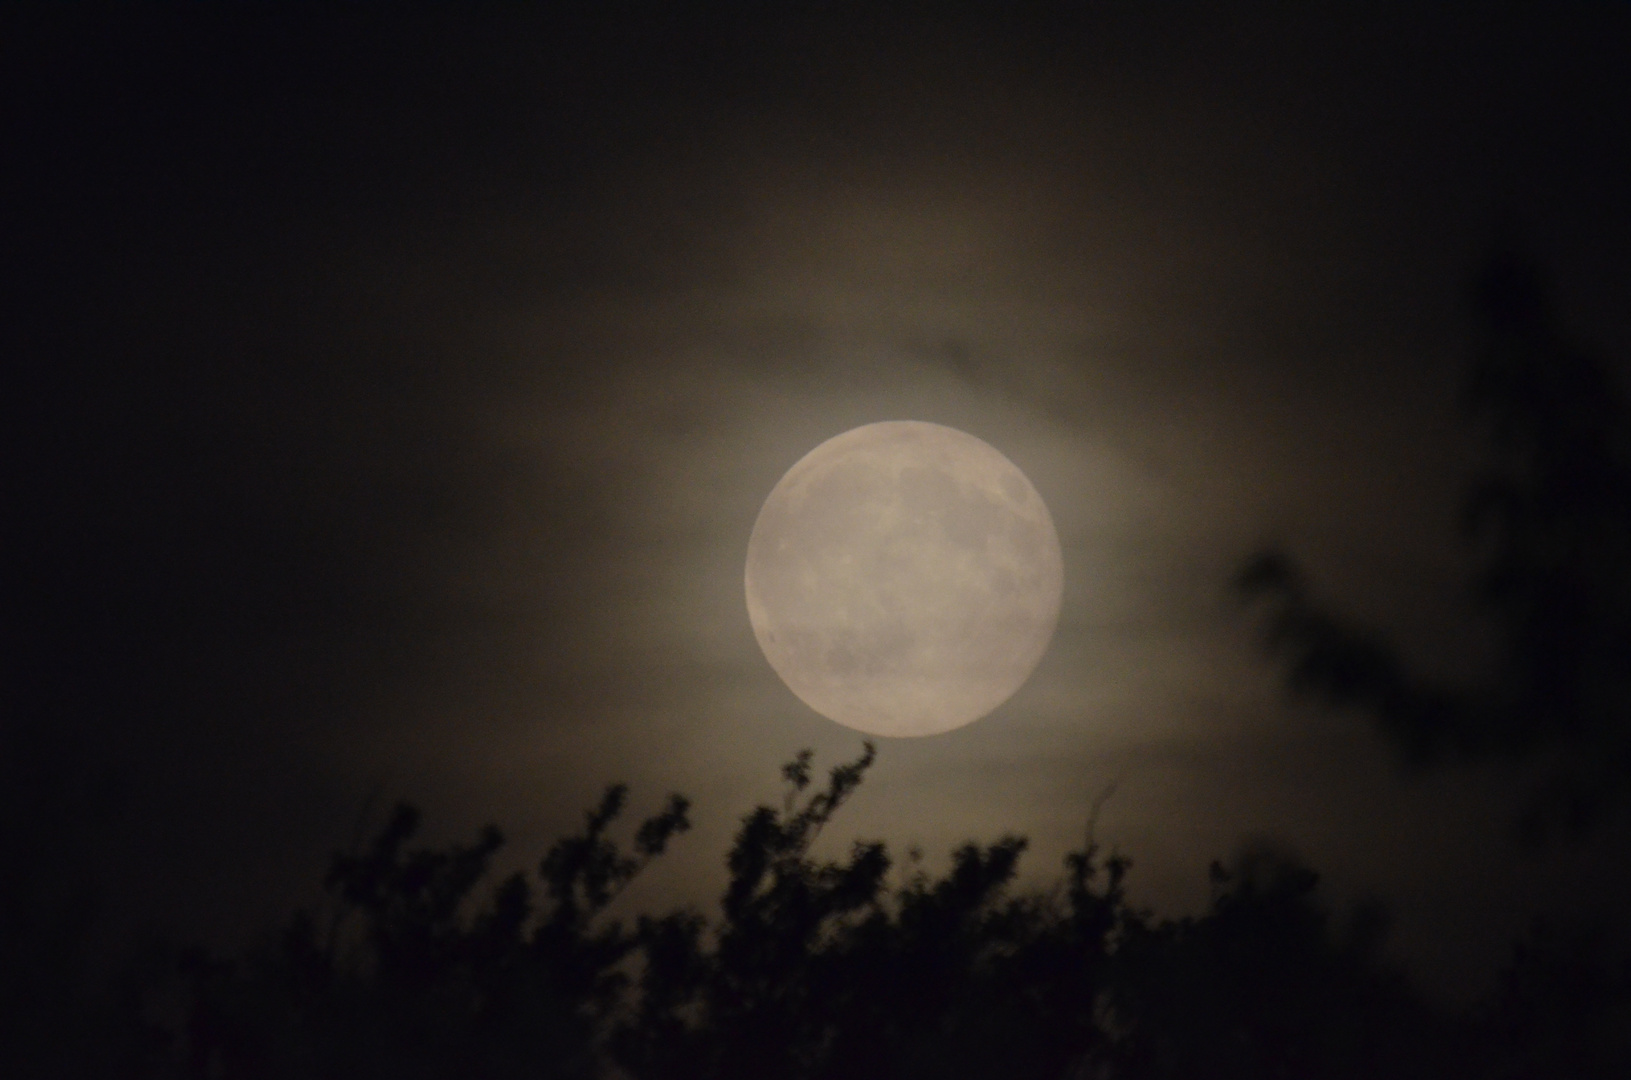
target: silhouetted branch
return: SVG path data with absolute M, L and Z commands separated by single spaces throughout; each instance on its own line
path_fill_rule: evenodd
M 1486 470 L 1470 482 L 1462 513 L 1472 551 L 1472 595 L 1501 632 L 1502 652 L 1482 686 L 1457 691 L 1421 678 L 1377 633 L 1356 626 L 1313 599 L 1291 558 L 1274 549 L 1254 556 L 1235 578 L 1236 589 L 1268 606 L 1264 640 L 1282 665 L 1291 688 L 1333 707 L 1352 707 L 1368 714 L 1411 762 L 1430 764 L 1495 756 L 1541 762 L 1553 771 L 1524 817 L 1528 832 L 1539 835 L 1550 821 L 1578 834 L 1596 828 L 1609 806 L 1624 806 L 1631 791 L 1631 415 L 1611 371 L 1564 338 L 1534 262 L 1509 251 L 1493 259 L 1474 289 L 1483 340 L 1469 377 L 1467 400 L 1472 417 L 1488 428 L 1492 453 Z

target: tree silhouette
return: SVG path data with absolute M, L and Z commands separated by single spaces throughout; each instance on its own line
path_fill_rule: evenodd
M 1631 417 L 1612 370 L 1573 343 L 1558 322 L 1542 276 L 1532 260 L 1510 250 L 1494 256 L 1477 282 L 1473 307 L 1481 338 L 1468 382 L 1467 409 L 1489 436 L 1488 464 L 1469 484 L 1462 515 L 1473 564 L 1470 580 L 1473 602 L 1499 631 L 1501 652 L 1487 679 L 1475 686 L 1451 686 L 1425 679 L 1376 632 L 1333 613 L 1314 596 L 1292 559 L 1281 550 L 1262 551 L 1241 570 L 1236 584 L 1269 605 L 1267 640 L 1285 666 L 1291 687 L 1334 706 L 1357 707 L 1415 762 L 1431 765 L 1494 758 L 1545 763 L 1548 771 L 1524 815 L 1525 829 L 1535 838 L 1560 828 L 1576 836 L 1596 828 L 1609 808 L 1624 808 L 1631 789 Z
M 1517 947 L 1495 993 L 1472 1012 L 1453 1015 L 1427 1005 L 1380 955 L 1384 921 L 1370 908 L 1339 920 L 1320 902 L 1314 871 L 1274 850 L 1250 849 L 1211 869 L 1212 903 L 1199 915 L 1160 919 L 1126 901 L 1127 859 L 1101 856 L 1091 831 L 1050 889 L 1015 890 L 1024 839 L 962 845 L 941 877 L 907 862 L 899 875 L 882 842 L 856 842 L 842 859 L 817 858 L 811 846 L 862 780 L 875 755 L 871 746 L 812 791 L 808 751 L 785 766 L 786 798 L 745 815 L 726 858 L 728 876 L 716 916 L 685 910 L 641 916 L 631 928 L 607 914 L 612 899 L 688 825 L 688 804 L 677 796 L 635 830 L 628 849 L 610 837 L 627 801 L 624 787 L 611 787 L 578 832 L 553 844 L 536 873 L 486 881 L 502 839 L 496 828 L 439 849 L 413 846 L 420 816 L 399 805 L 370 844 L 333 859 L 322 909 L 300 912 L 241 959 L 184 952 L 185 1021 L 166 1030 L 133 1009 L 103 1008 L 64 1031 L 98 1035 L 96 1053 L 68 1052 L 16 1075 L 254 1078 L 533 1077 L 729 1080 L 766 1074 L 799 1078 L 1099 1078 L 1610 1077 L 1623 1075 L 1631 1047 L 1613 1038 L 1631 997 L 1631 970 L 1607 967 L 1589 941 L 1537 934 Z
M 496 885 L 483 905 L 467 910 L 500 839 L 496 829 L 442 851 L 408 849 L 418 815 L 401 806 L 366 851 L 337 858 L 326 882 L 334 905 L 327 920 L 298 915 L 273 947 L 243 965 L 192 958 L 194 1005 L 186 1040 L 192 1076 L 592 1076 L 612 1067 L 638 1078 L 836 1077 L 1303 1076 L 1411 1075 L 1436 1031 L 1431 1017 L 1376 958 L 1373 933 L 1335 941 L 1314 898 L 1315 875 L 1294 863 L 1255 854 L 1229 872 L 1214 866 L 1215 903 L 1203 917 L 1161 922 L 1127 904 L 1122 888 L 1130 863 L 1118 856 L 1101 861 L 1091 834 L 1053 890 L 1015 895 L 1011 888 L 1026 842 L 1017 837 L 959 847 L 942 878 L 916 870 L 891 885 L 891 860 L 883 843 L 856 842 L 844 859 L 817 859 L 810 850 L 875 759 L 870 744 L 859 758 L 831 769 L 826 785 L 812 791 L 808 751 L 783 768 L 788 790 L 780 807 L 760 806 L 744 817 L 726 860 L 729 874 L 715 922 L 689 910 L 641 918 L 632 932 L 600 918 L 611 899 L 687 822 L 682 798 L 640 827 L 628 856 L 606 835 L 626 800 L 617 786 L 587 815 L 584 831 L 557 843 L 541 863 L 543 908 L 532 910 L 533 888 L 518 874 Z
M 1375 909 L 1361 909 L 1339 934 L 1316 894 L 1317 874 L 1284 854 L 1264 849 L 1247 849 L 1227 868 L 1215 861 L 1211 867 L 1212 902 L 1203 916 L 1136 925 L 1119 950 L 1111 994 L 1121 1077 L 1303 1077 L 1442 1076 L 1451 1074 L 1457 1046 L 1445 1021 L 1412 994 L 1403 978 L 1378 960 L 1382 923 Z
M 885 886 L 891 862 L 882 843 L 856 843 L 845 861 L 820 861 L 809 856 L 809 845 L 861 779 L 875 752 L 869 743 L 860 759 L 832 769 L 827 787 L 798 802 L 810 779 L 807 751 L 783 770 L 790 787 L 782 809 L 761 806 L 745 818 L 727 862 L 731 875 L 710 949 L 701 917 L 681 913 L 641 925 L 647 961 L 639 1011 L 614 1039 L 617 1060 L 634 1075 L 654 1077 L 743 1077 L 770 1074 L 806 1077 L 1062 1075 L 1068 1063 L 1095 1049 L 1093 958 L 1101 958 L 1121 912 L 1120 880 L 1125 864 L 1115 863 L 1106 890 L 1093 891 L 1093 854 L 1077 853 L 1065 917 L 1042 897 L 1007 897 L 1025 842 L 1017 837 L 957 849 L 947 876 L 936 881 L 918 872 L 892 891 Z
M 299 912 L 278 939 L 241 964 L 191 954 L 184 963 L 192 982 L 193 1003 L 186 1035 L 188 1073 L 195 1076 L 414 1077 L 485 1076 L 598 1076 L 597 1032 L 621 997 L 627 978 L 618 968 L 638 943 L 619 923 L 595 920 L 622 889 L 688 825 L 688 803 L 678 795 L 638 828 L 630 855 L 605 835 L 626 801 L 626 788 L 614 785 L 587 815 L 584 831 L 558 841 L 539 864 L 543 905 L 535 911 L 533 886 L 518 872 L 493 887 L 483 906 L 469 910 L 503 836 L 489 825 L 472 845 L 454 845 L 444 851 L 406 848 L 420 826 L 417 810 L 399 805 L 367 851 L 336 857 L 326 880 L 331 906 L 326 918 Z
M 1504 1078 L 1552 1076 L 1623 1076 L 1631 1064 L 1631 960 L 1604 963 L 1603 942 L 1595 934 L 1559 930 L 1540 921 L 1516 944 L 1491 997 L 1480 1006 L 1478 1058 L 1485 1076 Z

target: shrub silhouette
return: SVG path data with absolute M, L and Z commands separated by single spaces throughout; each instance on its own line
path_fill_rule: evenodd
M 1213 899 L 1203 916 L 1135 926 L 1119 950 L 1111 993 L 1121 1066 L 1116 1075 L 1147 1077 L 1299 1077 L 1442 1076 L 1460 1072 L 1446 1067 L 1454 1055 L 1453 1028 L 1413 995 L 1402 977 L 1379 961 L 1380 928 L 1375 911 L 1360 909 L 1346 933 L 1336 934 L 1316 892 L 1317 874 L 1289 857 L 1269 850 L 1247 850 L 1227 869 L 1215 861 L 1210 870 Z
M 239 965 L 193 955 L 185 959 L 195 998 L 186 1034 L 187 1071 L 198 1076 L 534 1076 L 581 1077 L 597 1075 L 596 1032 L 622 994 L 626 977 L 617 969 L 638 943 L 615 921 L 596 926 L 596 915 L 688 824 L 688 804 L 678 796 L 637 830 L 633 854 L 624 854 L 604 833 L 623 808 L 627 789 L 614 785 L 587 816 L 584 831 L 557 842 L 539 865 L 543 904 L 535 910 L 533 886 L 519 873 L 494 886 L 483 907 L 468 911 L 503 836 L 490 825 L 473 844 L 440 851 L 406 848 L 420 826 L 417 810 L 400 805 L 366 852 L 336 857 L 326 881 L 332 907 L 325 921 L 310 913 L 297 914 L 277 941 Z
M 365 851 L 336 858 L 327 880 L 332 910 L 295 916 L 275 942 L 238 964 L 190 957 L 193 1005 L 183 1038 L 185 1073 L 196 1076 L 625 1076 L 668 1080 L 752 1077 L 1318 1077 L 1442 1075 L 1445 1061 L 1468 1063 L 1456 1027 L 1421 1003 L 1378 956 L 1373 922 L 1339 935 L 1317 900 L 1313 871 L 1273 853 L 1247 852 L 1229 870 L 1213 865 L 1214 902 L 1201 916 L 1162 921 L 1129 905 L 1122 890 L 1130 863 L 1101 854 L 1090 836 L 1049 891 L 1014 891 L 1024 839 L 959 847 L 943 877 L 912 870 L 896 881 L 885 845 L 858 841 L 842 859 L 817 859 L 810 850 L 875 759 L 870 743 L 859 758 L 831 769 L 826 785 L 812 789 L 808 751 L 784 767 L 786 799 L 745 815 L 726 860 L 729 875 L 715 920 L 688 910 L 641 917 L 631 929 L 603 917 L 610 900 L 688 824 L 681 797 L 637 829 L 630 854 L 607 836 L 626 801 L 623 787 L 612 787 L 580 832 L 557 843 L 539 865 L 541 891 L 517 874 L 476 895 L 501 838 L 495 829 L 441 851 L 408 848 L 419 818 L 401 806 Z
M 612 1038 L 615 1058 L 634 1075 L 655 1077 L 1055 1075 L 1094 1048 L 1092 969 L 1074 939 L 1090 927 L 1092 948 L 1102 951 L 1119 907 L 1119 866 L 1104 894 L 1091 890 L 1091 855 L 1080 858 L 1067 921 L 1039 897 L 1007 897 L 1025 841 L 1011 836 L 985 848 L 969 843 L 955 852 L 950 872 L 938 881 L 918 873 L 893 891 L 885 885 L 891 862 L 882 843 L 856 843 L 846 861 L 821 861 L 810 858 L 809 846 L 874 760 L 870 743 L 860 758 L 832 770 L 828 786 L 797 803 L 808 782 L 808 752 L 783 769 L 790 789 L 782 810 L 761 806 L 745 819 L 727 863 L 731 872 L 711 950 L 703 937 L 704 920 L 684 913 L 641 924 L 647 962 L 639 1010 Z
M 528 874 L 488 880 L 502 837 L 495 828 L 445 848 L 417 847 L 418 812 L 400 805 L 369 844 L 332 860 L 323 907 L 298 913 L 247 955 L 227 960 L 193 950 L 179 958 L 187 997 L 178 1022 L 161 1025 L 136 995 L 104 1000 L 84 992 L 40 998 L 27 1015 L 38 1027 L 26 1044 L 0 1046 L 10 1075 L 256 1078 L 425 1077 L 836 1078 L 1470 1077 L 1620 1077 L 1631 1060 L 1615 1033 L 1631 1000 L 1631 970 L 1611 968 L 1589 941 L 1537 934 L 1517 948 L 1494 994 L 1472 1011 L 1453 1015 L 1426 1004 L 1381 957 L 1382 920 L 1367 909 L 1341 921 L 1322 906 L 1313 870 L 1273 850 L 1250 849 L 1211 869 L 1212 901 L 1200 914 L 1160 919 L 1126 900 L 1127 859 L 1102 856 L 1091 832 L 1050 889 L 1018 890 L 1014 880 L 1026 843 L 1016 836 L 957 848 L 944 875 L 896 865 L 882 842 L 855 842 L 842 858 L 818 858 L 811 847 L 864 777 L 875 755 L 870 747 L 813 786 L 808 751 L 785 766 L 786 798 L 745 815 L 725 859 L 728 877 L 715 915 L 683 910 L 640 916 L 631 926 L 608 915 L 610 902 L 688 826 L 688 804 L 675 795 L 624 844 L 612 838 L 627 800 L 617 785 Z M 35 971 L 2 971 L 12 1001 L 26 999 Z M 163 985 L 128 986 L 153 998 Z

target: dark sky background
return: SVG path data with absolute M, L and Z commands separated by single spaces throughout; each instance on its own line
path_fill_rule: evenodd
M 421 803 L 439 840 L 496 820 L 529 863 L 614 779 L 632 783 L 637 814 L 674 789 L 694 798 L 697 827 L 619 903 L 626 911 L 708 899 L 738 816 L 778 792 L 776 767 L 807 745 L 823 765 L 856 755 L 862 740 L 794 699 L 758 652 L 742 602 L 742 561 L 758 505 L 791 463 L 828 436 L 877 419 L 933 420 L 982 437 L 1022 467 L 1051 507 L 1065 552 L 1066 594 L 1058 634 L 1032 681 L 991 717 L 942 737 L 888 741 L 830 845 L 875 835 L 940 865 L 955 842 L 1026 833 L 1032 879 L 1049 879 L 1110 782 L 1098 836 L 1134 859 L 1134 897 L 1174 914 L 1204 903 L 1206 860 L 1265 839 L 1308 858 L 1338 903 L 1376 895 L 1394 912 L 1396 948 L 1430 986 L 1461 993 L 1491 972 L 1537 903 L 1623 910 L 1623 829 L 1587 846 L 1520 855 L 1505 832 L 1522 778 L 1496 768 L 1407 777 L 1363 720 L 1288 703 L 1227 580 L 1263 542 L 1286 544 L 1339 607 L 1382 627 L 1432 671 L 1476 673 L 1482 638 L 1462 616 L 1455 499 L 1480 447 L 1457 399 L 1472 340 L 1466 286 L 1493 243 L 1521 235 L 1550 269 L 1567 324 L 1606 357 L 1631 347 L 1631 9 L 1613 4 L 1509 8 L 1084 6 L 931 16 L 857 9 L 798 15 L 611 4 L 595 19 L 510 9 L 457 17 L 354 8 L 296 16 L 260 5 L 6 10 L 0 30 L 7 289 L 3 409 L 5 812 L 103 885 L 119 922 L 229 944 L 314 896 L 327 856 L 398 797 Z

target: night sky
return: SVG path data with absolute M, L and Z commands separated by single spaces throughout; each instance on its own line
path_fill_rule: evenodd
M 881 740 L 878 762 L 824 845 L 877 836 L 940 867 L 958 841 L 1027 834 L 1029 880 L 1049 880 L 1109 784 L 1097 837 L 1132 858 L 1134 898 L 1175 914 L 1205 901 L 1207 861 L 1257 842 L 1298 852 L 1338 903 L 1379 896 L 1394 914 L 1394 949 L 1431 985 L 1459 993 L 1486 978 L 1544 894 L 1581 912 L 1631 904 L 1621 828 L 1584 845 L 1522 855 L 1507 830 L 1522 777 L 1496 767 L 1410 775 L 1363 719 L 1291 701 L 1229 578 L 1264 543 L 1285 546 L 1335 607 L 1378 627 L 1435 673 L 1475 675 L 1487 642 L 1465 610 L 1456 500 L 1482 446 L 1458 396 L 1473 343 L 1467 286 L 1492 246 L 1517 238 L 1538 253 L 1571 332 L 1606 358 L 1631 356 L 1631 8 L 1606 3 L 1502 15 L 1478 8 L 1098 6 L 934 16 L 856 9 L 767 17 L 757 6 L 608 6 L 602 16 L 401 14 L 361 7 L 295 16 L 259 4 L 8 10 L 0 26 L 7 370 L 0 388 L 7 822 L 62 841 L 62 861 L 111 892 L 121 925 L 231 944 L 315 896 L 327 858 L 402 798 L 424 807 L 433 839 L 500 823 L 513 861 L 531 863 L 612 780 L 630 782 L 638 815 L 675 789 L 693 798 L 696 827 L 618 903 L 624 912 L 709 901 L 739 816 L 779 792 L 777 766 L 810 746 L 820 768 L 858 754 L 862 736 L 816 715 L 781 684 L 756 645 L 743 601 L 742 564 L 758 507 L 785 470 L 823 439 L 874 420 L 929 420 L 978 435 L 1021 467 L 1049 505 L 1064 549 L 1065 597 L 1056 637 L 1029 683 L 990 717 L 940 737 Z

